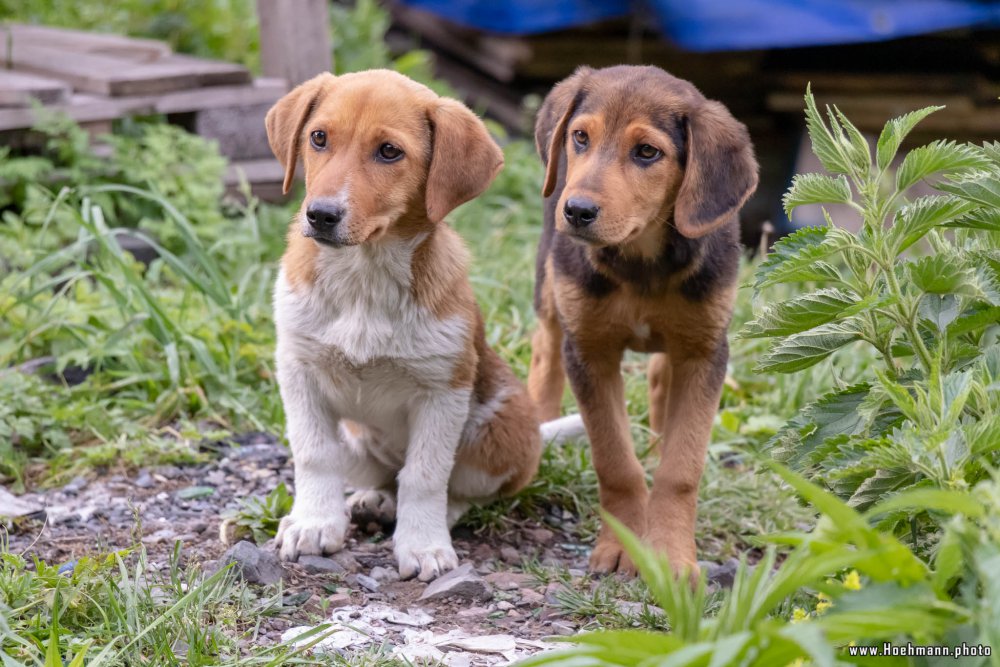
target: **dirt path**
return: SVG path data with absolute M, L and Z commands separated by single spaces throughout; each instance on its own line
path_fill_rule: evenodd
M 208 573 L 221 563 L 236 560 L 251 583 L 281 584 L 285 598 L 279 615 L 262 621 L 256 641 L 269 644 L 293 636 L 298 629 L 332 617 L 338 629 L 326 643 L 330 650 L 353 651 L 383 643 L 407 659 L 436 658 L 450 665 L 499 665 L 542 649 L 541 638 L 573 633 L 579 628 L 559 602 L 562 584 L 547 583 L 524 571 L 528 562 L 582 580 L 587 556 L 577 537 L 561 527 L 557 518 L 549 526 L 529 521 L 511 522 L 512 529 L 500 535 L 477 535 L 467 528 L 456 528 L 454 543 L 463 567 L 431 585 L 399 579 L 391 553 L 391 540 L 373 525 L 374 535 L 355 529 L 345 550 L 331 558 L 312 557 L 290 565 L 278 565 L 271 542 L 258 547 L 246 541 L 231 548 L 219 540 L 220 517 L 239 506 L 238 499 L 267 494 L 282 482 L 291 485 L 291 466 L 286 449 L 269 436 L 251 435 L 240 438 L 238 446 L 222 445 L 209 463 L 179 467 L 161 466 L 126 474 L 110 471 L 75 479 L 60 489 L 23 495 L 19 500 L 44 507 L 44 519 L 19 522 L 19 529 L 10 536 L 10 551 L 41 558 L 50 564 L 71 564 L 79 557 L 129 547 L 137 535 L 148 552 L 150 567 L 166 567 L 176 541 L 180 541 L 182 563 L 195 563 Z

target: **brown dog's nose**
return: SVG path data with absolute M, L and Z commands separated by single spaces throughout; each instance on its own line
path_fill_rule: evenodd
M 344 215 L 344 209 L 342 205 L 330 202 L 318 201 L 310 204 L 307 209 L 306 214 L 306 218 L 310 225 L 318 231 L 329 231 L 339 223 Z
M 596 219 L 600 209 L 592 200 L 581 197 L 570 197 L 566 202 L 564 208 L 564 216 L 569 224 L 573 227 L 578 228 L 585 227 L 593 223 Z

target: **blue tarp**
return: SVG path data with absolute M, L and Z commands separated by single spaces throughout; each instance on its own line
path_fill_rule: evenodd
M 625 17 L 637 10 L 650 15 L 664 34 L 681 47 L 697 51 L 739 50 L 821 45 L 883 40 L 963 27 L 1000 27 L 1000 1 L 947 0 L 645 0 L 640 3 L 616 0 L 402 0 L 403 4 L 429 11 L 455 23 L 490 32 L 508 34 L 531 34 L 583 26 L 602 20 Z

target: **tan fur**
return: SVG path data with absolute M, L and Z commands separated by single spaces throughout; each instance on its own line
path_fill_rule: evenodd
M 317 282 L 330 275 L 329 260 L 345 246 L 392 246 L 408 259 L 410 307 L 432 315 L 454 339 L 441 349 L 462 349 L 455 359 L 440 359 L 453 372 L 449 387 L 435 385 L 429 389 L 473 396 L 467 426 L 455 455 L 456 475 L 464 468 L 483 472 L 484 500 L 497 490 L 508 494 L 524 486 L 536 472 L 541 450 L 539 426 L 533 405 L 525 389 L 508 366 L 486 343 L 482 318 L 468 279 L 469 253 L 460 237 L 442 221 L 451 210 L 482 193 L 503 166 L 503 155 L 481 121 L 458 101 L 438 97 L 432 91 L 394 72 L 373 71 L 336 77 L 325 73 L 299 86 L 274 106 L 266 118 L 270 145 L 285 168 L 285 190 L 292 185 L 297 161 L 304 165 L 306 197 L 290 228 L 282 265 L 285 284 L 298 297 L 318 288 Z M 348 211 L 335 225 L 336 242 L 303 236 L 310 202 L 337 201 Z M 404 158 L 397 161 L 378 160 L 377 151 L 384 142 L 402 148 Z M 367 426 L 345 421 L 347 432 L 360 442 L 370 435 Z M 326 146 L 314 146 L 310 136 L 317 131 L 326 132 Z M 462 484 L 465 493 L 476 493 L 477 474 Z M 334 349 L 330 360 L 339 359 Z
M 602 507 L 669 558 L 676 572 L 697 573 L 694 531 L 698 488 L 725 369 L 726 336 L 735 296 L 735 254 L 726 254 L 727 267 L 709 263 L 705 248 L 726 248 L 729 242 L 694 245 L 684 264 L 652 273 L 665 256 L 664 247 L 677 232 L 693 240 L 717 231 L 735 240 L 736 213 L 757 186 L 757 167 L 746 130 L 718 103 L 705 100 L 693 86 L 653 68 L 620 68 L 612 75 L 584 67 L 554 88 L 540 110 L 534 139 L 547 171 L 542 194 L 557 201 L 547 201 L 547 225 L 553 225 L 556 240 L 562 234 L 587 245 L 565 265 L 586 261 L 585 267 L 558 271 L 553 258 L 554 242 L 543 242 L 544 257 L 536 304 L 539 327 L 534 335 L 529 390 L 544 419 L 558 416 L 564 369 L 568 369 L 592 448 Z M 626 349 L 654 353 L 649 363 L 650 424 L 661 459 L 649 493 L 631 438 L 620 365 Z M 617 538 L 604 526 L 591 557 L 590 568 L 596 572 L 635 571 Z M 570 197 L 584 197 L 599 206 L 599 213 L 590 224 L 571 226 L 561 213 Z M 688 280 L 697 280 L 707 265 L 709 271 L 730 271 L 704 294 L 693 297 L 683 290 Z M 589 288 L 569 276 L 588 270 L 609 280 L 611 288 Z M 638 166 L 631 151 L 646 143 L 660 150 L 660 160 Z M 609 248 L 617 258 L 637 258 L 628 274 L 619 275 L 605 260 Z M 685 159 L 678 152 L 680 130 L 669 136 L 665 127 L 679 117 L 686 122 Z

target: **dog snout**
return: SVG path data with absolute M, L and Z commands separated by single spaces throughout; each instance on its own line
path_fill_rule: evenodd
M 306 213 L 306 218 L 309 224 L 318 232 L 327 232 L 331 231 L 340 223 L 344 216 L 345 210 L 341 204 L 327 201 L 316 201 L 309 204 Z
M 583 228 L 593 223 L 597 218 L 600 208 L 595 202 L 588 198 L 584 197 L 571 197 L 565 202 L 563 214 L 566 220 L 573 228 Z

